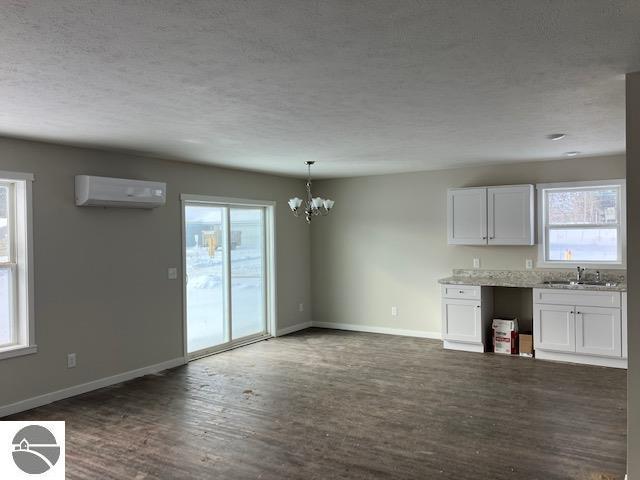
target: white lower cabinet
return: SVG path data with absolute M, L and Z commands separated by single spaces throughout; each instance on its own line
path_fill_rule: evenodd
M 562 352 L 575 351 L 575 337 L 576 327 L 574 310 L 573 306 L 538 304 L 534 304 L 534 333 L 535 349 L 539 350 L 558 351 Z
M 624 303 L 619 292 L 596 292 L 585 301 L 585 291 L 578 292 L 538 289 L 534 289 L 534 344 L 537 358 L 624 368 L 628 366 L 623 349 L 623 337 L 626 330 L 626 317 L 623 313 Z M 537 303 L 541 300 L 552 300 L 554 303 Z M 590 305 L 580 305 L 580 301 Z
M 622 357 L 622 350 L 621 313 L 620 309 L 577 306 L 575 312 L 576 322 L 576 352 L 593 355 L 600 355 L 612 357 Z
M 492 288 L 488 287 L 478 287 L 468 288 L 452 285 L 442 285 L 442 334 L 445 348 L 477 352 L 484 352 L 486 348 L 487 333 L 493 302 Z
M 470 300 L 465 300 L 445 299 L 443 302 L 443 316 L 444 320 L 443 329 L 443 335 L 445 339 L 452 341 L 478 343 L 482 341 L 481 326 L 481 308 L 480 301 Z

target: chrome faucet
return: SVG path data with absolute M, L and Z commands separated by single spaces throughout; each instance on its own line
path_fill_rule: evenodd
M 581 282 L 583 281 L 583 277 L 585 270 L 586 269 L 578 266 L 577 269 L 577 278 L 576 276 L 577 282 Z

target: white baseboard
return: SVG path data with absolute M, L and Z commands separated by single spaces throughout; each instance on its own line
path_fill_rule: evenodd
M 312 322 L 313 327 L 332 329 L 355 331 L 373 333 L 425 338 L 441 340 L 441 333 L 417 330 L 398 329 L 394 328 L 355 324 L 324 322 Z
M 535 358 L 539 360 L 547 360 L 565 362 L 579 364 L 593 365 L 607 367 L 626 369 L 628 368 L 628 360 L 620 358 L 599 357 L 597 356 L 568 353 L 553 352 L 540 350 L 535 350 Z
M 181 357 L 107 377 L 41 395 L 7 405 L 0 406 L 0 418 L 48 404 L 57 401 L 116 384 L 122 382 L 146 375 L 152 374 L 185 364 L 185 357 Z
M 277 330 L 276 336 L 278 337 L 296 332 L 297 331 L 312 327 L 312 322 L 308 321 L 310 322 L 306 322 L 294 325 L 280 329 Z
M 479 353 L 485 353 L 485 348 L 482 343 L 478 344 L 470 343 L 456 342 L 446 341 L 446 339 L 443 343 L 443 347 L 444 349 L 461 351 L 465 351 Z

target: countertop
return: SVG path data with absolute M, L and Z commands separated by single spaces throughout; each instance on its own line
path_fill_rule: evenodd
M 575 272 L 510 271 L 504 270 L 454 270 L 452 276 L 437 280 L 440 284 L 486 286 L 525 288 L 535 288 L 600 291 L 612 291 L 623 292 L 628 291 L 624 276 L 618 271 L 603 276 L 604 280 L 609 280 L 617 283 L 613 285 L 580 285 L 544 284 L 545 281 L 558 281 L 575 280 Z M 592 279 L 587 273 L 586 280 Z

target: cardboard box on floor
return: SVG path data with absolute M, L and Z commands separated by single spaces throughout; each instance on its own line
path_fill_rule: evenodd
M 492 323 L 493 335 L 494 352 L 500 354 L 516 354 L 518 346 L 518 321 L 517 317 L 506 319 L 494 319 Z
M 534 356 L 533 341 L 533 334 L 519 334 L 519 356 L 532 357 Z

